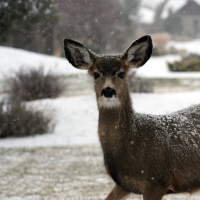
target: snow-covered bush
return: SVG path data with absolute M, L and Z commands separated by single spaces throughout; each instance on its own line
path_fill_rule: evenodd
M 150 80 L 138 77 L 135 76 L 135 71 L 131 73 L 128 76 L 128 80 L 129 88 L 130 92 L 139 93 L 152 93 L 154 90 L 154 83 L 151 81 Z
M 189 55 L 181 58 L 183 59 L 179 60 L 181 61 L 176 61 L 171 63 L 167 63 L 170 70 L 171 71 L 177 72 L 190 71 L 200 71 L 200 55 L 192 54 Z
M 10 94 L 11 99 L 19 99 L 23 101 L 29 101 L 37 99 L 50 98 L 55 98 L 59 96 L 64 90 L 65 89 L 65 85 L 61 78 L 51 73 L 52 72 L 45 73 L 43 68 L 41 66 L 39 69 L 29 68 L 28 69 L 22 68 L 18 71 L 14 72 L 14 77 L 11 77 L 7 78 L 7 89 Z
M 24 103 L 22 103 L 19 101 L 13 101 L 9 102 L 4 101 L 0 102 L 0 120 L 1 124 L 0 129 L 0 138 L 11 137 L 17 137 L 28 136 L 47 133 L 53 130 L 54 126 L 54 124 L 52 120 L 52 116 L 53 112 L 47 114 L 46 116 L 41 110 L 39 111 L 34 111 L 30 108 L 27 108 Z

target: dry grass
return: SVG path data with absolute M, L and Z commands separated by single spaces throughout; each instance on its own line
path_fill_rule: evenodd
M 101 150 L 99 146 L 95 145 L 91 145 L 89 146 L 78 146 L 58 147 L 36 148 L 13 148 L 5 149 L 0 147 L 0 161 L 1 165 L 0 174 L 0 200 L 98 200 L 105 199 L 106 196 L 112 188 L 114 184 L 106 174 L 104 169 Z M 194 196 L 184 195 L 169 195 L 162 199 L 165 200 L 195 200 L 200 199 L 198 195 Z M 127 199 L 142 200 L 142 197 L 137 195 L 132 195 Z

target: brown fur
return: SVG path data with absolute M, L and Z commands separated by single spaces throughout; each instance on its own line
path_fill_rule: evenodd
M 170 115 L 161 115 L 157 116 L 138 114 L 133 110 L 127 82 L 127 75 L 130 67 L 137 67 L 142 65 L 147 61 L 150 56 L 152 47 L 150 39 L 146 35 L 143 38 L 133 43 L 129 49 L 121 56 L 98 56 L 92 53 L 79 50 L 79 56 L 82 55 L 81 60 L 84 64 L 84 68 L 88 68 L 89 75 L 94 76 L 94 73 L 98 73 L 99 77 L 95 79 L 95 89 L 99 112 L 99 121 L 98 132 L 103 152 L 104 158 L 105 168 L 116 184 L 106 200 L 126 198 L 129 193 L 143 194 L 144 200 L 161 200 L 164 195 L 169 193 L 190 192 L 197 191 L 200 187 L 200 126 L 199 122 L 200 116 L 200 105 L 194 106 Z M 114 89 L 118 98 L 120 103 L 112 107 L 107 107 L 105 101 L 103 104 L 99 103 L 102 96 L 102 91 L 108 87 Z M 76 48 L 73 43 L 65 40 L 65 49 L 68 54 L 66 55 L 69 61 L 73 60 L 72 64 L 77 68 L 81 68 L 80 64 L 76 66 L 74 59 L 76 56 L 68 52 L 70 48 Z M 118 76 L 121 72 L 125 73 L 124 79 Z M 90 58 L 91 62 L 85 62 L 84 57 Z M 82 48 L 79 44 L 77 48 Z

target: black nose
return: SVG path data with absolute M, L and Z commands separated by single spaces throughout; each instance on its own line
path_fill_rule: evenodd
M 102 97 L 104 94 L 105 97 L 110 98 L 114 95 L 116 95 L 116 91 L 113 89 L 109 87 L 108 87 L 104 89 L 103 89 L 101 93 Z

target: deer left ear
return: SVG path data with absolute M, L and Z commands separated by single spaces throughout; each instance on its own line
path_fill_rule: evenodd
M 67 60 L 76 68 L 81 69 L 88 70 L 93 64 L 95 57 L 96 56 L 85 47 L 82 44 L 75 41 L 69 39 L 65 39 L 64 42 L 64 49 Z
M 152 53 L 152 47 L 153 49 L 152 41 L 151 37 L 149 35 L 145 35 L 134 42 L 132 44 L 127 50 L 122 57 L 122 59 L 128 67 L 132 68 L 136 68 L 140 67 L 146 63 L 150 57 Z

